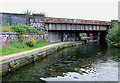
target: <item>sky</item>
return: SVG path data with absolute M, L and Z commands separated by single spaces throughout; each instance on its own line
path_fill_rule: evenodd
M 66 18 L 78 19 L 95 20 L 102 20 L 106 21 L 117 20 L 118 18 L 118 4 L 119 0 L 1 0 L 0 3 L 0 12 L 11 13 L 22 13 L 28 10 L 32 11 L 36 13 L 41 13 L 39 12 L 45 13 L 47 17 L 51 17 Z

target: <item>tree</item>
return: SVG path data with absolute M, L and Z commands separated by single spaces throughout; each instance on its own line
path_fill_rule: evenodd
M 114 24 L 114 26 L 112 23 L 112 27 L 108 30 L 108 34 L 107 34 L 106 38 L 108 45 L 109 46 L 120 47 L 120 26 L 118 24 Z

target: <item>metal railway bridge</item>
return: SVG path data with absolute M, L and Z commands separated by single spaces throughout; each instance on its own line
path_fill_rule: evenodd
M 76 40 L 80 40 L 80 35 L 78 34 L 83 33 L 87 33 L 89 37 L 89 33 L 91 33 L 94 35 L 92 36 L 97 36 L 99 33 L 99 37 L 100 43 L 106 42 L 105 41 L 105 39 L 106 33 L 110 24 L 111 24 L 111 22 L 103 21 L 88 20 L 74 19 L 57 18 L 56 18 L 44 18 L 45 28 L 45 30 L 47 30 L 49 34 L 49 40 L 50 42 L 65 41 L 72 41 L 73 39 Z

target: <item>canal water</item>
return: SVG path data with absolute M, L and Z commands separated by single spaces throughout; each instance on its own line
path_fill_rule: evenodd
M 115 48 L 109 48 L 105 46 L 101 46 L 97 43 L 90 43 L 76 47 L 74 47 L 66 48 L 57 52 L 52 54 L 45 58 L 30 64 L 26 66 L 8 74 L 2 77 L 2 80 L 5 81 L 42 81 L 118 81 L 118 61 L 119 49 Z

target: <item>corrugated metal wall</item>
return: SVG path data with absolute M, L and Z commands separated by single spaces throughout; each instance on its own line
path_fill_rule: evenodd
M 26 21 L 26 17 L 23 15 L 13 15 L 5 14 L 1 14 L 0 17 L 2 20 L 1 21 L 1 25 L 4 26 L 9 25 L 7 24 L 13 25 L 22 24 L 26 24 L 27 22 Z

